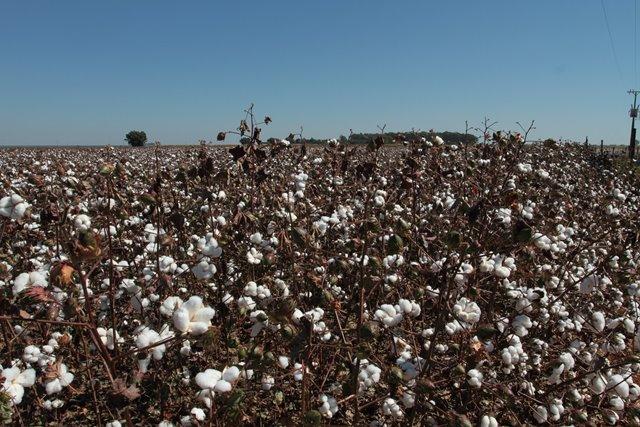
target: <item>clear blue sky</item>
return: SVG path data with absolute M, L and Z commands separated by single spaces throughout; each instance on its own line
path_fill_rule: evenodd
M 630 125 L 627 112 L 632 98 L 625 92 L 638 82 L 634 74 L 634 0 L 604 0 L 622 73 L 616 67 L 599 0 L 473 1 L 235 1 L 231 2 L 158 0 L 0 0 L 0 145 L 29 144 L 119 144 L 128 129 L 145 129 L 150 139 L 170 143 L 193 143 L 200 139 L 214 139 L 217 131 L 235 127 L 245 106 L 254 101 L 258 115 L 270 114 L 275 122 L 266 130 L 266 136 L 284 136 L 303 125 L 307 136 L 333 137 L 353 131 L 371 131 L 384 122 L 390 130 L 411 129 L 464 130 L 465 120 L 477 125 L 485 115 L 497 120 L 501 128 L 514 130 L 516 121 L 537 120 L 536 137 L 590 138 L 591 142 L 626 143 Z

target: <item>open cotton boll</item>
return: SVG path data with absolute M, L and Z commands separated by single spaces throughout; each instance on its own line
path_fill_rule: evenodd
M 476 388 L 480 388 L 482 385 L 482 381 L 484 377 L 484 376 L 481 372 L 476 369 L 472 369 L 467 372 L 468 379 L 467 381 L 470 386 Z
M 403 317 L 402 313 L 397 311 L 395 307 L 389 304 L 383 304 L 374 314 L 375 318 L 386 326 L 389 327 L 396 326 L 402 321 Z
M 219 246 L 217 241 L 214 237 L 213 233 L 208 233 L 203 237 L 198 239 L 196 243 L 196 248 L 204 255 L 214 258 L 221 257 L 223 250 Z
M 320 397 L 321 406 L 318 409 L 322 416 L 326 418 L 332 418 L 338 411 L 338 405 L 336 400 L 334 397 L 323 394 Z
M 198 296 L 192 296 L 177 309 L 174 311 L 173 316 L 174 327 L 181 332 L 196 335 L 200 335 L 207 331 L 211 324 L 211 320 L 215 315 L 215 310 L 212 308 L 203 304 L 202 299 Z
M 114 336 L 114 332 L 113 328 L 106 329 L 101 327 L 96 329 L 100 337 L 102 343 L 110 350 L 114 350 L 116 341 L 118 343 L 124 343 L 124 339 L 119 335 L 117 331 L 115 331 L 115 339 Z
M 19 405 L 22 401 L 24 394 L 24 388 L 33 386 L 35 383 L 35 370 L 30 368 L 21 371 L 20 368 L 14 366 L 10 368 L 2 369 L 0 377 L 4 380 L 2 384 L 1 390 L 8 395 L 13 405 Z
M 206 258 L 202 258 L 191 270 L 195 277 L 202 280 L 210 280 L 217 271 L 217 269 L 213 263 L 209 263 L 209 260 Z
M 12 290 L 14 295 L 17 295 L 28 288 L 34 286 L 42 287 L 44 288 L 48 286 L 48 282 L 45 277 L 43 273 L 36 271 L 28 273 L 22 273 L 14 279 L 14 284 Z
M 547 408 L 541 405 L 537 405 L 533 410 L 532 414 L 536 421 L 540 424 L 547 422 L 548 417 L 548 413 Z
M 47 377 L 51 379 L 45 383 L 46 394 L 53 394 L 62 391 L 63 387 L 68 387 L 74 379 L 74 374 L 68 371 L 67 366 L 63 363 L 55 363 L 51 365 L 47 373 Z
M 89 216 L 85 214 L 79 214 L 75 216 L 74 221 L 74 227 L 75 227 L 77 231 L 86 231 L 90 229 L 91 227 L 91 220 Z
M 460 320 L 466 323 L 472 324 L 478 322 L 480 319 L 481 311 L 479 307 L 476 303 L 471 301 L 465 297 L 461 297 L 456 303 L 453 308 L 453 314 Z
M 0 200 L 0 215 L 16 220 L 21 219 L 25 214 L 27 210 L 30 206 L 22 197 L 16 194 L 12 194 L 12 195 L 4 197 Z
M 182 299 L 176 296 L 168 296 L 163 302 L 159 308 L 161 314 L 166 317 L 172 317 L 174 312 L 177 308 L 181 307 L 183 303 Z
M 402 410 L 396 401 L 392 398 L 386 398 L 383 404 L 382 409 L 383 414 L 398 419 L 402 418 L 404 414 L 403 414 Z
M 278 364 L 282 369 L 286 369 L 289 365 L 289 358 L 285 356 L 278 356 Z
M 498 427 L 499 425 L 495 417 L 488 415 L 483 415 L 480 422 L 480 427 Z
M 264 256 L 263 254 L 254 247 L 253 247 L 246 253 L 247 261 L 251 264 L 252 264 L 256 265 L 261 263 Z
M 268 391 L 274 386 L 275 382 L 275 378 L 269 375 L 264 375 L 261 380 L 261 386 L 262 390 Z

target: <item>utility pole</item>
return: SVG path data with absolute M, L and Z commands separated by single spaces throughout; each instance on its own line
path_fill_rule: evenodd
M 635 119 L 638 115 L 637 96 L 640 91 L 638 90 L 629 90 L 627 94 L 633 94 L 634 98 L 633 105 L 629 113 L 629 114 L 632 119 L 631 128 L 631 132 L 629 148 L 629 158 L 634 160 L 635 156 L 636 136 Z

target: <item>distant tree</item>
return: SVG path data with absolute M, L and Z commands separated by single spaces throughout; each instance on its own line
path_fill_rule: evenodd
M 147 134 L 143 131 L 139 131 L 133 130 L 126 134 L 125 139 L 130 146 L 135 147 L 139 147 L 144 146 L 147 141 Z

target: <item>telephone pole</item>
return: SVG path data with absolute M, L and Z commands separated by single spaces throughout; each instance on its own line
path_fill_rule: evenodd
M 638 115 L 637 96 L 640 90 L 629 90 L 627 94 L 632 94 L 634 97 L 633 105 L 629 113 L 629 114 L 632 119 L 631 128 L 631 132 L 629 148 L 629 158 L 634 160 L 635 156 L 636 136 L 635 119 Z

